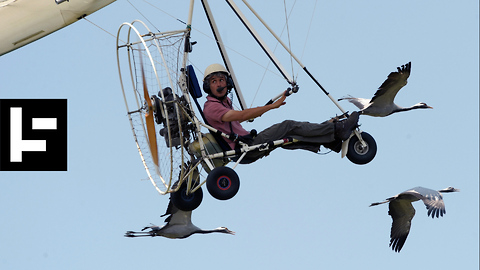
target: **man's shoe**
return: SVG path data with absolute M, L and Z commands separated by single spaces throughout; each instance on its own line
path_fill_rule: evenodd
M 357 126 L 358 128 L 359 112 L 355 111 L 345 120 L 335 122 L 335 137 L 344 141 L 348 139 L 350 135 Z

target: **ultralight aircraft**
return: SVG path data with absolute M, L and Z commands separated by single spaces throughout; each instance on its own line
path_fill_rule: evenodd
M 193 66 L 189 64 L 188 57 L 195 42 L 191 42 L 193 7 L 195 1 L 191 0 L 186 29 L 158 32 L 154 32 L 144 23 L 138 20 L 120 25 L 117 35 L 117 58 L 119 74 L 128 117 L 136 145 L 149 179 L 160 194 L 171 194 L 171 200 L 176 207 L 184 211 L 191 211 L 199 206 L 203 198 L 202 187 L 205 183 L 210 194 L 216 199 L 227 200 L 236 195 L 240 185 L 239 178 L 234 169 L 243 162 L 247 153 L 251 151 L 267 151 L 286 144 L 297 143 L 294 139 L 288 138 L 258 145 L 250 145 L 240 142 L 241 148 L 232 150 L 221 145 L 223 138 L 233 138 L 228 134 L 222 133 L 206 123 L 197 99 L 203 95 Z M 373 137 L 357 128 L 342 145 L 342 156 L 357 164 L 365 164 L 371 161 L 376 153 L 376 144 Z M 288 84 L 288 95 L 298 91 L 299 85 L 281 64 L 238 7 L 232 0 L 226 0 L 229 6 L 273 63 Z M 232 78 L 234 91 L 242 109 L 247 107 L 213 15 L 207 0 L 201 2 L 225 65 Z M 341 117 L 348 117 L 348 112 L 342 109 L 335 99 L 327 92 L 300 61 L 262 19 L 254 9 L 244 0 L 246 6 L 270 32 L 315 83 L 335 104 L 342 112 Z M 204 181 L 200 179 L 204 171 L 208 175 Z M 267 102 L 272 102 L 281 97 L 282 93 Z M 230 162 L 234 163 L 231 167 L 225 166 Z

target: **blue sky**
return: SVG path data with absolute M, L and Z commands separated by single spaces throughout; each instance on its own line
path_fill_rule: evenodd
M 435 108 L 396 114 L 385 118 L 360 117 L 361 128 L 375 137 L 378 147 L 376 158 L 368 165 L 358 166 L 334 153 L 319 155 L 301 151 L 276 150 L 269 156 L 250 165 L 236 167 L 241 183 L 240 192 L 230 201 L 217 201 L 204 190 L 203 204 L 193 213 L 193 223 L 205 229 L 226 226 L 237 235 L 196 235 L 184 240 L 157 238 L 131 239 L 122 237 L 126 230 L 138 230 L 151 223 L 162 225 L 168 197 L 159 195 L 148 181 L 135 146 L 127 119 L 117 72 L 115 39 L 104 31 L 83 20 L 0 58 L 0 98 L 64 98 L 68 100 L 68 172 L 0 172 L 0 269 L 123 269 L 169 268 L 226 269 L 289 269 L 293 267 L 305 269 L 401 269 L 413 265 L 419 268 L 432 267 L 438 269 L 479 269 L 479 1 L 408 1 L 318 1 L 309 34 L 308 32 L 314 1 L 303 1 L 295 5 L 289 24 L 292 49 L 335 99 L 347 95 L 370 98 L 391 71 L 408 62 L 412 61 L 412 71 L 408 84 L 398 93 L 396 104 L 408 106 L 422 101 Z M 288 86 L 282 78 L 269 72 L 261 83 L 267 60 L 225 4 L 219 1 L 213 7 L 224 41 L 228 44 L 235 70 L 248 104 L 259 106 Z M 414 203 L 417 213 L 413 220 L 410 234 L 401 253 L 395 253 L 388 247 L 391 222 L 387 205 L 369 208 L 370 203 L 383 200 L 416 185 L 436 189 L 454 186 L 462 192 L 444 195 L 447 213 L 444 217 L 432 220 L 421 202 Z M 330 100 L 294 65 L 300 89 L 281 109 L 271 111 L 246 126 L 260 130 L 285 119 L 319 122 L 341 113 Z M 155 1 L 155 8 L 143 1 L 132 0 L 136 7 L 160 30 L 184 29 L 184 25 L 173 18 L 187 20 L 188 1 Z M 200 3 L 196 2 L 191 40 L 199 41 L 190 57 L 200 77 L 206 65 L 222 61 L 212 40 Z M 120 0 L 86 18 L 115 36 L 121 23 L 144 18 L 126 1 Z M 279 34 L 285 21 L 283 0 L 251 4 Z M 290 70 L 290 59 L 279 50 L 279 59 Z M 342 103 L 344 109 L 355 110 L 352 104 Z M 269 37 L 264 38 L 273 48 L 276 43 Z M 287 10 L 292 6 L 292 1 L 287 1 Z

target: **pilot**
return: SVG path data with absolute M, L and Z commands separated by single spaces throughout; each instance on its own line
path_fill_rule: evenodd
M 208 95 L 205 103 L 203 112 L 208 124 L 218 130 L 228 135 L 237 135 L 242 138 L 249 138 L 248 145 L 255 145 L 290 137 L 298 140 L 298 142 L 280 146 L 286 149 L 303 149 L 317 153 L 322 145 L 337 152 L 341 150 L 341 142 L 347 140 L 352 132 L 358 126 L 359 112 L 354 112 L 346 119 L 340 121 L 333 119 L 319 123 L 302 122 L 290 120 L 286 120 L 280 123 L 274 125 L 256 134 L 256 132 L 249 132 L 242 127 L 241 122 L 258 117 L 271 110 L 285 105 L 286 93 L 273 103 L 268 105 L 240 110 L 233 109 L 231 98 L 226 97 L 233 87 L 233 82 L 228 71 L 220 64 L 212 64 L 206 68 L 204 75 L 203 88 Z M 266 151 L 249 151 L 243 163 L 249 163 L 269 154 L 273 149 Z M 235 141 L 225 138 L 225 140 L 232 150 L 239 147 Z

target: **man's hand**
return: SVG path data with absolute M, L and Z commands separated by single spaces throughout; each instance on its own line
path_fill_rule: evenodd
M 276 101 L 272 104 L 271 105 L 272 109 L 275 109 L 286 104 L 285 99 L 286 99 L 286 95 L 287 91 L 285 91 L 281 97 Z

